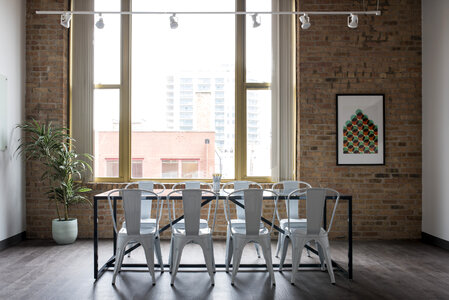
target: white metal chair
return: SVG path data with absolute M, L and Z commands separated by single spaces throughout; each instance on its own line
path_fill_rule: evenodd
M 331 229 L 336 210 L 340 196 L 338 192 L 332 189 L 324 188 L 311 188 L 306 190 L 306 208 L 307 226 L 304 228 L 296 228 L 290 226 L 290 214 L 288 220 L 288 224 L 286 228 L 286 236 L 282 248 L 282 253 L 280 261 L 279 271 L 282 271 L 283 266 L 287 250 L 289 240 L 292 240 L 292 270 L 291 283 L 294 284 L 296 274 L 300 263 L 302 251 L 306 243 L 310 241 L 314 241 L 321 247 L 326 263 L 327 268 L 332 284 L 335 284 L 335 278 L 333 270 L 329 242 L 328 237 L 328 233 Z M 326 200 L 326 196 L 334 195 L 336 199 L 332 215 L 327 231 L 322 226 L 324 205 Z M 290 193 L 288 197 L 288 202 L 295 193 L 302 193 L 301 188 Z
M 149 190 L 127 189 L 111 191 L 108 195 L 108 199 L 109 205 L 113 219 L 114 230 L 117 232 L 117 241 L 114 272 L 112 280 L 112 284 L 115 285 L 116 277 L 121 268 L 127 244 L 130 243 L 140 243 L 144 250 L 149 270 L 152 277 L 153 286 L 155 284 L 154 259 L 154 241 L 159 229 L 158 227 L 159 221 L 159 196 L 155 193 Z M 156 222 L 146 226 L 142 226 L 141 211 L 142 206 L 141 201 L 148 201 L 144 197 L 152 197 L 157 200 Z M 114 218 L 111 200 L 111 194 L 115 193 L 118 192 L 122 198 L 125 216 L 125 221 L 127 222 L 127 226 L 122 228 L 118 232 L 116 221 Z
M 156 223 L 156 219 L 152 218 L 151 217 L 153 202 L 152 200 L 141 201 L 141 227 L 152 227 Z M 125 186 L 125 190 L 126 189 L 133 185 L 137 185 L 139 189 L 154 191 L 154 186 L 158 185 L 163 188 L 155 194 L 161 195 L 166 189 L 164 184 L 158 182 L 152 181 L 140 181 L 136 182 L 129 183 Z M 158 232 L 155 237 L 155 246 L 156 256 L 158 260 L 161 270 L 161 272 L 164 272 L 163 263 L 160 244 L 160 237 Z M 159 214 L 160 212 L 159 219 L 161 218 L 162 209 L 164 200 L 161 200 L 160 209 Z M 122 223 L 122 227 L 126 228 L 126 221 Z M 131 252 L 129 252 L 127 257 L 131 257 Z M 144 197 L 145 195 L 141 195 Z
M 170 250 L 172 259 L 170 267 L 172 276 L 171 279 L 171 285 L 173 285 L 179 266 L 183 249 L 186 244 L 190 243 L 194 243 L 201 246 L 212 285 L 214 285 L 214 279 L 215 263 L 214 259 L 212 235 L 214 230 L 218 203 L 218 195 L 210 190 L 194 189 L 186 189 L 182 190 L 176 190 L 171 192 L 167 195 L 168 211 L 172 234 Z M 200 227 L 200 221 L 201 205 L 204 195 L 209 195 L 215 202 L 215 207 L 212 227 Z M 185 226 L 181 227 L 172 226 L 172 221 L 170 206 L 171 201 L 174 196 L 181 196 L 185 222 Z M 207 204 L 211 206 L 213 201 Z
M 275 280 L 272 263 L 271 250 L 271 239 L 270 235 L 272 231 L 273 225 L 271 225 L 269 231 L 264 225 L 262 229 L 260 225 L 263 208 L 263 192 L 271 193 L 274 197 L 275 208 L 273 212 L 273 216 L 271 222 L 273 223 L 275 219 L 275 212 L 277 208 L 278 194 L 272 190 L 256 189 L 246 189 L 242 190 L 237 190 L 229 194 L 226 199 L 225 210 L 225 216 L 228 224 L 228 228 L 229 242 L 226 243 L 226 254 L 225 263 L 227 273 L 229 270 L 229 265 L 232 257 L 233 261 L 232 279 L 230 283 L 234 284 L 235 279 L 240 263 L 243 249 L 248 242 L 257 242 L 261 247 L 271 279 L 271 284 L 275 286 Z M 230 219 L 230 215 L 229 202 L 231 198 L 238 201 L 240 197 L 244 197 L 244 211 L 245 215 L 243 228 L 241 223 L 234 223 L 235 220 Z
M 242 190 L 250 188 L 250 186 L 256 187 L 259 189 L 263 189 L 260 184 L 252 181 L 232 181 L 234 182 L 229 182 L 223 185 L 223 191 L 228 195 L 234 190 Z M 236 211 L 237 219 L 234 219 L 233 222 L 234 226 L 239 226 L 244 228 L 245 220 L 245 210 L 239 206 L 235 205 Z M 259 247 L 257 243 L 254 244 L 258 258 L 260 258 L 260 251 Z M 243 193 L 241 193 L 242 199 L 236 201 L 244 205 L 244 200 Z M 262 229 L 264 227 L 263 222 L 262 221 L 260 225 Z M 233 186 L 233 190 L 230 189 L 231 186 Z M 230 236 L 228 232 L 227 237 Z M 227 238 L 227 243 L 229 242 Z
M 171 190 L 190 189 L 201 189 L 202 187 L 206 187 L 212 191 L 212 185 L 208 183 L 197 181 L 185 181 L 187 182 L 182 182 L 174 184 Z M 207 219 L 200 219 L 200 228 L 208 228 L 211 210 L 211 206 L 208 206 L 208 212 Z M 183 219 L 172 226 L 180 230 L 184 229 L 185 225 L 185 219 Z M 172 248 L 173 243 L 170 243 L 169 260 L 170 272 L 172 272 L 173 263 L 171 253 L 172 255 Z M 176 218 L 176 203 L 173 199 L 171 203 L 172 205 L 172 219 L 175 220 Z M 218 202 L 215 204 L 218 205 Z
M 273 184 L 272 189 L 279 192 L 280 195 L 288 196 L 291 192 L 298 189 L 302 189 L 303 192 L 299 195 L 305 195 L 306 190 L 312 187 L 309 183 L 301 181 L 283 181 Z M 299 199 L 290 199 L 290 201 L 285 201 L 286 209 L 290 214 L 290 226 L 297 228 L 305 228 L 307 225 L 307 219 L 299 217 Z M 285 235 L 279 231 L 277 246 L 275 256 L 278 257 Z M 276 212 L 277 218 L 280 224 L 280 228 L 284 230 L 287 227 L 288 219 L 281 219 L 278 212 Z M 308 256 L 310 256 L 309 250 L 307 249 Z

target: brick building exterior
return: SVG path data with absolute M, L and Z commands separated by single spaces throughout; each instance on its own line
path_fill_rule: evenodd
M 297 37 L 298 121 L 297 173 L 299 178 L 316 186 L 328 186 L 347 194 L 353 194 L 354 237 L 361 239 L 419 238 L 421 231 L 421 60 L 421 1 L 407 1 L 394 0 L 381 3 L 382 17 L 364 16 L 359 18 L 359 26 L 356 30 L 347 28 L 345 16 L 313 16 L 311 20 L 312 26 L 308 31 L 301 30 L 298 23 Z M 27 2 L 26 47 L 26 118 L 53 122 L 62 125 L 68 125 L 68 44 L 69 40 L 68 31 L 59 25 L 59 16 L 45 16 L 33 14 L 37 10 L 67 10 L 68 0 L 49 1 L 31 0 Z M 385 166 L 336 166 L 336 106 L 335 95 L 344 93 L 385 93 L 385 125 L 386 129 Z M 42 184 L 39 179 L 39 166 L 33 163 L 26 162 L 27 234 L 29 238 L 51 238 L 51 218 L 55 217 L 55 209 L 42 192 Z M 317 0 L 313 1 L 297 1 L 297 9 L 310 11 L 329 10 L 360 10 L 360 1 Z M 72 216 L 79 218 L 79 238 L 92 237 L 92 208 L 86 205 L 72 208 Z M 111 220 L 107 203 L 100 203 L 100 237 L 111 236 Z M 346 203 L 341 203 L 334 229 L 334 237 L 344 236 Z M 124 186 L 120 184 L 92 183 L 93 194 Z M 226 234 L 222 206 L 220 206 L 216 235 L 222 237 Z M 375 2 L 369 1 L 369 9 L 374 9 Z

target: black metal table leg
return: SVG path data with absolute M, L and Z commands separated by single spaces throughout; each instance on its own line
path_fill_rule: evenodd
M 348 199 L 348 275 L 349 279 L 353 279 L 353 243 L 352 238 L 353 240 L 352 231 L 352 196 L 349 196 Z
M 117 199 L 115 196 L 113 199 L 113 216 L 115 224 L 117 225 Z M 113 253 L 114 257 L 116 255 L 117 239 L 117 234 L 114 228 L 113 229 Z
M 94 210 L 93 220 L 94 226 L 94 237 L 93 235 L 94 243 L 94 279 L 97 280 L 98 278 L 98 206 L 97 199 L 94 198 L 94 204 L 93 202 Z

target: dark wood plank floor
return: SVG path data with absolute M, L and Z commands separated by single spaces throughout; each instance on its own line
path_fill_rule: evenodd
M 449 252 L 445 250 L 416 241 L 392 241 L 354 242 L 354 280 L 348 280 L 341 273 L 336 273 L 336 286 L 331 285 L 327 273 L 314 270 L 302 271 L 297 274 L 295 286 L 290 285 L 290 271 L 275 272 L 277 287 L 271 287 L 267 272 L 261 271 L 257 272 L 243 271 L 238 273 L 235 286 L 230 286 L 230 275 L 221 271 L 217 272 L 215 288 L 210 286 L 209 278 L 206 272 L 182 272 L 177 275 L 174 288 L 170 286 L 170 276 L 168 272 L 156 274 L 157 284 L 152 287 L 150 276 L 146 270 L 122 272 L 118 277 L 115 288 L 111 284 L 112 272 L 107 272 L 95 283 L 93 279 L 92 242 L 88 240 L 79 240 L 74 245 L 58 246 L 50 241 L 30 240 L 0 252 L 0 299 L 449 299 Z M 204 262 L 199 246 L 188 245 L 183 255 L 182 262 Z M 334 243 L 332 256 L 343 263 L 346 249 L 344 243 Z M 257 259 L 253 246 L 246 246 L 243 261 L 248 263 L 263 262 L 263 259 Z M 215 254 L 217 263 L 222 263 L 224 256 L 224 242 L 215 242 Z M 101 260 L 105 260 L 111 250 L 110 241 L 101 241 L 100 246 Z M 131 262 L 144 262 L 142 251 L 138 249 L 127 260 Z M 304 263 L 316 261 L 315 257 L 309 258 L 303 253 Z M 168 243 L 163 242 L 163 255 L 168 252 Z

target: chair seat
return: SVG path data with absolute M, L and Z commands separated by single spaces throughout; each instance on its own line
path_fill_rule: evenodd
M 184 225 L 182 228 L 181 226 L 177 227 L 174 226 L 173 229 L 173 234 L 179 236 L 179 235 L 186 236 L 186 231 Z M 199 236 L 206 235 L 211 235 L 212 230 L 208 227 L 202 228 L 200 226 L 198 234 Z
M 143 225 L 140 229 L 140 235 L 155 235 L 156 233 L 156 226 L 148 227 L 143 227 Z M 128 235 L 126 227 L 122 227 L 119 232 L 118 234 L 121 235 Z
M 303 228 L 291 228 L 290 231 L 287 225 L 286 230 L 291 232 L 290 234 L 295 236 L 298 237 L 311 237 L 315 236 L 318 237 L 322 237 L 327 236 L 327 231 L 322 228 L 320 230 L 319 234 L 315 235 L 307 234 L 307 226 Z
M 184 230 L 185 226 L 185 219 L 180 220 L 180 221 L 173 225 L 173 228 L 178 228 L 176 229 Z M 208 223 L 206 219 L 200 219 L 200 227 L 201 229 L 205 228 L 209 228 Z
M 141 219 L 141 228 L 151 228 L 156 226 L 156 219 L 150 218 L 144 218 L 146 219 Z M 126 228 L 126 221 L 124 221 L 122 225 L 122 228 Z
M 231 233 L 234 235 L 242 235 L 246 236 L 247 235 L 246 230 L 246 225 L 244 221 L 243 219 L 243 223 L 241 223 L 233 224 L 231 220 Z M 261 221 L 259 229 L 259 235 L 264 235 L 269 234 L 269 230 L 265 227 L 263 223 Z
M 305 219 L 290 219 L 290 227 L 293 228 L 306 228 L 307 226 L 307 219 L 303 218 Z M 281 219 L 280 222 L 280 228 L 285 229 L 288 227 L 288 219 Z
M 232 219 L 231 222 L 231 226 L 235 228 L 246 228 L 246 224 L 244 219 Z M 261 220 L 260 224 L 260 228 L 262 229 L 265 228 L 264 224 Z

